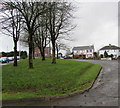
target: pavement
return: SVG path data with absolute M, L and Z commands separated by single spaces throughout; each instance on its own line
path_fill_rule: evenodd
M 53 100 L 47 101 L 38 101 L 26 102 L 16 103 L 6 104 L 9 106 L 118 106 L 118 61 L 110 61 L 92 60 L 83 60 L 81 61 L 96 63 L 96 64 L 100 64 L 103 68 L 99 76 L 94 85 L 89 91 L 82 94 L 79 94 L 75 96 L 62 99 Z

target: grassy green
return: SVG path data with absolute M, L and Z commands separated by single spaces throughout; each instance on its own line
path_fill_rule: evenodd
M 101 66 L 97 64 L 89 63 L 80 61 L 64 60 L 57 60 L 57 64 L 51 64 L 51 60 L 50 59 L 46 59 L 48 60 L 42 62 L 41 59 L 35 59 L 34 62 L 34 67 L 33 69 L 29 69 L 28 66 L 28 60 L 23 60 L 18 62 L 18 67 L 13 67 L 13 65 L 11 64 L 2 66 L 2 88 L 3 92 L 2 96 L 3 100 L 9 99 L 13 99 L 29 97 L 52 96 L 55 95 L 61 95 L 69 93 L 71 93 L 78 90 L 82 90 L 90 86 L 93 80 L 94 80 L 101 68 Z

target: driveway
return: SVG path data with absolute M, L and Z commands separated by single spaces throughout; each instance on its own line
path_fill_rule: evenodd
M 64 99 L 60 99 L 49 101 L 39 101 L 29 102 L 25 102 L 17 104 L 17 103 L 10 105 L 29 106 L 118 106 L 118 61 L 108 61 L 92 60 L 83 60 L 86 62 L 90 62 L 100 64 L 103 68 L 99 76 L 94 85 L 89 91 L 82 94 L 77 95 L 72 97 L 69 97 Z

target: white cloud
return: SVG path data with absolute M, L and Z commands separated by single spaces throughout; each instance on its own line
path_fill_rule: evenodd
M 74 22 L 75 23 L 78 25 L 74 32 L 72 34 L 74 37 L 76 41 L 74 42 L 72 42 L 71 46 L 89 45 L 94 44 L 97 50 L 105 45 L 112 44 L 118 45 L 118 4 L 116 3 L 100 3 L 94 2 L 92 3 L 80 3 L 78 4 L 79 8 L 75 13 L 76 18 Z
M 72 30 L 71 37 L 75 40 L 71 42 L 66 42 L 66 44 L 72 47 L 77 46 L 85 45 L 89 45 L 94 44 L 97 50 L 105 45 L 112 44 L 118 45 L 118 3 L 116 2 L 76 2 L 76 3 L 74 2 L 77 8 L 75 10 L 73 14 L 76 18 L 73 20 L 73 24 L 77 24 L 77 27 L 76 27 L 73 32 Z M 9 37 L 2 36 L 2 40 L 0 36 L 0 44 L 2 41 L 2 48 L 0 45 L 0 51 L 3 50 L 7 51 L 7 47 L 8 45 L 8 50 L 13 50 L 13 46 L 12 39 Z

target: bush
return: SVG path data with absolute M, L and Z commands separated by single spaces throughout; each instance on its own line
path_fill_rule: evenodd
M 21 51 L 20 54 L 20 58 L 22 59 L 26 59 L 27 57 L 27 52 L 25 51 Z
M 101 54 L 100 57 L 103 58 L 103 54 Z
M 104 57 L 107 58 L 108 56 L 108 54 L 105 50 L 104 55 Z
M 112 58 L 113 58 L 113 54 L 112 54 L 110 55 L 108 56 Z

